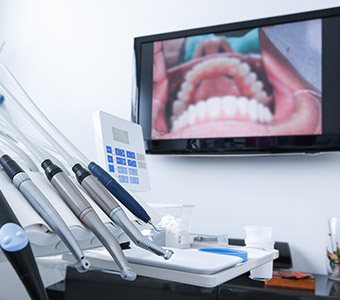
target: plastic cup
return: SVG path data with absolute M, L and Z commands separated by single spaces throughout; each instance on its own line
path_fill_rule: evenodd
M 261 226 L 248 226 L 244 227 L 246 238 L 247 239 L 251 240 L 255 240 L 272 239 L 272 229 L 271 227 Z
M 272 237 L 272 228 L 263 226 L 247 226 L 244 228 L 246 235 L 245 242 L 246 246 L 250 248 L 254 248 L 264 250 L 274 250 L 274 241 Z M 268 279 L 272 278 L 273 262 L 270 262 L 265 264 L 250 271 L 250 278 L 255 280 L 264 281 Z
M 273 270 L 273 262 L 269 262 L 259 267 L 255 268 L 250 271 L 250 275 L 249 278 L 250 278 L 257 281 L 264 281 L 268 280 L 272 278 Z

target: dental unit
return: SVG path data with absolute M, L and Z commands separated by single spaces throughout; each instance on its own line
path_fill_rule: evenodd
M 31 299 L 38 300 L 49 300 L 41 278 L 27 235 L 23 229 L 14 213 L 2 192 L 0 190 L 0 247 L 8 260 L 15 270 L 18 276 L 23 284 Z
M 112 195 L 116 198 L 133 214 L 144 222 L 149 224 L 155 228 L 148 213 L 144 209 L 123 186 L 118 183 L 112 176 L 94 162 L 89 159 L 57 128 L 45 115 L 36 104 L 11 71 L 1 62 L 0 66 L 6 73 L 16 84 L 20 89 L 41 118 L 53 131 L 55 135 L 59 137 L 87 166 L 89 170 L 105 187 Z M 25 108 L 22 105 L 15 97 L 10 97 L 15 104 L 27 117 L 27 113 L 24 112 Z M 0 85 L 9 95 L 10 93 L 4 84 L 0 80 Z M 37 124 L 34 119 L 29 118 L 34 124 L 36 128 L 44 128 Z M 55 148 L 60 152 L 64 152 L 59 145 L 54 143 Z M 77 164 L 72 164 L 70 165 L 74 166 Z
M 35 120 L 32 116 L 4 85 L 0 81 L 0 86 L 8 93 L 9 97 L 16 105 L 26 117 L 31 122 L 59 153 L 71 167 L 79 183 L 89 195 L 109 217 L 109 218 L 125 232 L 137 246 L 152 252 L 163 257 L 167 260 L 172 256 L 173 252 L 168 249 L 164 249 L 152 241 L 142 235 L 136 227 L 130 220 L 117 202 L 108 192 L 105 187 L 110 191 L 113 190 L 117 199 L 129 199 L 127 208 L 132 207 L 137 211 L 143 215 L 142 220 L 152 224 L 149 217 L 148 221 L 145 216 L 147 215 L 144 209 L 138 209 L 142 206 L 113 178 L 106 171 L 96 164 L 92 162 L 78 149 L 53 125 L 36 105 L 25 90 L 11 72 L 7 72 L 16 83 L 30 101 L 43 117 L 46 122 L 63 141 L 67 141 L 68 146 L 76 153 L 89 168 L 92 174 L 85 168 L 79 162 L 69 155 L 67 151 L 47 132 L 43 126 Z M 121 201 L 125 206 L 126 202 Z M 97 177 L 96 179 L 93 175 Z
M 86 259 L 83 252 L 78 243 L 64 221 L 56 210 L 23 169 L 19 165 L 19 164 L 8 155 L 6 155 L 0 148 L 0 164 L 10 180 L 24 196 L 31 205 L 52 229 L 61 239 L 73 255 L 76 260 L 76 269 L 81 272 L 87 271 L 90 267 L 90 263 Z
M 5 121 L 7 125 L 16 136 L 35 157 L 37 161 L 41 162 L 41 166 L 45 172 L 46 177 L 64 201 L 83 224 L 93 232 L 107 250 L 115 261 L 121 271 L 120 274 L 123 279 L 130 280 L 135 280 L 136 275 L 130 267 L 126 259 L 118 242 L 101 220 L 90 204 L 60 167 L 53 163 L 48 157 L 44 157 L 36 148 L 16 126 L 9 117 L 8 117 L 4 107 L 4 97 L 1 96 L 0 115 Z

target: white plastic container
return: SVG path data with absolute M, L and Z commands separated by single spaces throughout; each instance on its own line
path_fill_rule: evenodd
M 148 203 L 148 204 L 158 216 L 157 227 L 162 229 L 165 234 L 165 241 L 164 246 L 168 247 L 184 249 L 190 248 L 190 231 L 192 215 L 194 206 L 192 205 L 184 205 L 164 203 Z
M 264 226 L 246 226 L 244 228 L 246 236 L 245 241 L 246 246 L 250 248 L 254 248 L 263 250 L 267 250 L 269 251 L 274 249 L 274 241 L 272 235 L 272 228 Z M 250 271 L 250 278 L 256 280 L 264 281 L 272 278 L 273 262 L 271 262 L 261 266 Z
M 255 225 L 257 226 L 248 226 L 244 227 L 246 239 L 253 240 L 257 240 L 272 239 L 272 229 L 271 227 L 263 226 L 259 226 Z

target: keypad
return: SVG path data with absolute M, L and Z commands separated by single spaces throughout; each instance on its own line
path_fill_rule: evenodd
M 109 145 L 105 146 L 108 167 L 109 173 L 114 173 L 116 172 L 118 179 L 120 183 L 137 185 L 140 184 L 139 173 L 138 169 L 146 169 L 145 154 L 138 153 L 125 149 L 113 147 Z

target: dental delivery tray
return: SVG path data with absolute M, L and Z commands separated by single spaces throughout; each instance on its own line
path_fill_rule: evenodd
M 244 263 L 240 257 L 203 252 L 196 249 L 172 249 L 174 253 L 170 260 L 165 260 L 142 249 L 132 246 L 133 248 L 123 251 L 130 263 L 132 268 L 138 275 L 192 285 L 209 288 L 217 286 L 264 264 L 272 261 L 279 257 L 279 252 L 276 250 L 264 250 L 242 247 L 227 247 L 247 251 L 249 259 Z M 93 267 L 105 270 L 110 269 L 118 270 L 117 266 L 104 248 L 98 248 L 85 251 L 85 255 L 90 261 Z M 62 259 L 67 260 L 72 259 L 69 254 L 65 254 Z

